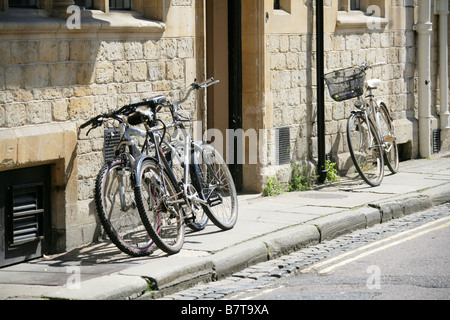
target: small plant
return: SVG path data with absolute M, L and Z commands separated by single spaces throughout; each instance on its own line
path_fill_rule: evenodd
M 305 165 L 301 166 L 300 164 L 296 163 L 291 163 L 292 171 L 291 178 L 289 184 L 288 191 L 304 191 L 311 190 L 311 186 L 314 184 L 318 177 L 314 173 L 310 174 L 309 168 Z
M 331 182 L 335 182 L 339 180 L 340 178 L 339 173 L 338 175 L 338 170 L 335 168 L 336 164 L 328 160 L 327 159 L 326 164 L 327 174 L 326 181 Z
M 264 196 L 274 196 L 282 194 L 285 191 L 281 184 L 277 179 L 276 177 L 267 177 L 268 180 L 265 187 L 264 188 Z
M 313 186 L 318 180 L 318 176 L 315 171 L 311 169 L 308 165 L 301 165 L 295 162 L 291 163 L 292 171 L 288 186 L 286 188 L 279 182 L 275 176 L 271 177 L 267 177 L 267 182 L 264 188 L 264 196 L 276 196 L 281 194 L 285 192 L 306 191 L 311 190 Z M 338 171 L 335 167 L 337 164 L 327 160 L 326 165 L 327 173 L 326 182 L 337 182 L 340 178 Z

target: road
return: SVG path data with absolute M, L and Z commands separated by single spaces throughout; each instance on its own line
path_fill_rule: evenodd
M 201 299 L 244 300 L 402 300 L 429 299 L 446 300 L 450 298 L 450 204 L 446 204 L 431 209 L 346 235 L 246 269 L 226 279 L 208 284 L 203 284 L 176 294 L 171 298 L 178 299 Z

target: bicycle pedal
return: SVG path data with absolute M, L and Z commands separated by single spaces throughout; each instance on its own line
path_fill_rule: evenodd
M 213 207 L 219 205 L 223 203 L 222 198 L 219 194 L 217 194 L 213 196 L 208 198 L 207 202 L 208 202 L 209 207 Z

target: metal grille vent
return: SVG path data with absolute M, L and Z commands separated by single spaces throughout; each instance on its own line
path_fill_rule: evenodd
M 437 130 L 433 130 L 433 152 L 435 153 L 439 153 L 441 150 L 441 132 L 438 128 Z
M 276 147 L 277 157 L 277 165 L 280 165 L 289 164 L 291 159 L 290 158 L 290 127 L 283 127 L 281 128 L 277 128 L 276 131 L 276 143 L 277 149 Z
M 105 162 L 109 162 L 113 161 L 116 157 L 115 152 L 118 145 L 120 141 L 120 133 L 119 128 L 106 128 L 104 132 L 104 158 Z
M 10 236 L 10 245 L 18 245 L 40 239 L 43 235 L 43 230 L 42 225 L 44 209 L 43 208 L 43 184 L 30 186 L 15 186 L 13 191 L 12 208 L 12 215 L 11 220 L 12 224 Z

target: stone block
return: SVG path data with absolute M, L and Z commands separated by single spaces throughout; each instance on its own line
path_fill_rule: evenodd
M 112 63 L 108 62 L 101 62 L 96 65 L 95 72 L 95 82 L 101 84 L 110 83 L 113 81 L 114 67 Z
M 4 75 L 5 83 L 4 85 L 7 90 L 12 90 L 24 88 L 25 76 L 24 70 L 22 66 L 9 66 L 4 68 Z
M 0 129 L 0 170 L 2 171 L 10 167 L 14 166 L 17 162 L 17 141 L 15 133 L 13 129 Z
M 146 62 L 132 62 L 130 63 L 131 79 L 133 81 L 144 81 L 147 79 L 147 75 L 148 71 Z
M 57 62 L 59 59 L 59 49 L 58 42 L 56 41 L 42 41 L 40 42 L 39 43 L 39 58 L 40 62 L 45 62 L 50 63 Z

